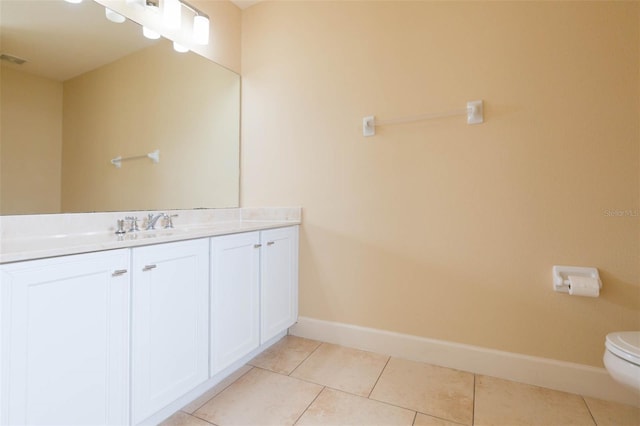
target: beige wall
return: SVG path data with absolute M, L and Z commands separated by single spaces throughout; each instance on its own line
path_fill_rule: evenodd
M 184 55 L 174 52 L 168 41 L 130 55 L 106 66 L 65 82 L 64 91 L 62 194 L 62 207 L 65 212 L 132 210 L 149 210 L 202 207 L 232 207 L 238 205 L 239 167 L 239 127 L 232 124 L 239 122 L 239 76 L 195 54 Z M 160 161 L 157 165 L 148 159 L 125 161 L 118 170 L 110 162 L 111 158 L 143 155 L 160 149 Z
M 33 213 L 60 213 L 62 132 L 62 83 L 2 66 L 0 73 L 1 85 L 0 108 L 1 112 L 0 135 L 0 214 L 19 214 L 27 211 Z
M 640 209 L 638 3 L 630 2 L 264 2 L 242 12 L 243 121 L 241 205 L 302 205 L 305 210 L 301 236 L 300 315 L 538 356 L 601 366 L 604 337 L 609 331 L 640 329 L 640 266 L 639 217 L 610 215 Z M 362 116 L 373 114 L 383 119 L 462 108 L 472 99 L 485 99 L 485 124 L 469 127 L 461 117 L 379 128 L 377 137 L 363 138 L 361 131 Z M 605 286 L 599 299 L 573 297 L 552 291 L 551 267 L 555 264 L 598 266 Z

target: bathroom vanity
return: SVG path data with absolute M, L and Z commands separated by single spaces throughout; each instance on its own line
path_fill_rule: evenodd
M 0 364 L 0 425 L 27 424 L 106 425 L 155 424 L 195 398 L 283 336 L 297 318 L 298 240 L 299 213 L 266 219 L 262 210 L 254 221 L 255 211 L 229 208 L 234 219 L 190 224 L 182 228 L 140 233 L 119 238 L 111 232 L 94 234 L 92 250 L 89 236 L 64 234 L 55 245 L 50 240 L 56 237 L 17 239 L 3 238 L 0 292 L 1 337 Z M 27 248 L 33 246 L 31 259 Z

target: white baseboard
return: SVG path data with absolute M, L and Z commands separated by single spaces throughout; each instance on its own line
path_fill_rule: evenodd
M 305 317 L 300 317 L 297 322 L 288 332 L 293 335 L 387 355 L 500 378 L 605 400 L 640 406 L 640 395 L 613 381 L 605 369 L 585 365 L 526 355 L 433 339 Z

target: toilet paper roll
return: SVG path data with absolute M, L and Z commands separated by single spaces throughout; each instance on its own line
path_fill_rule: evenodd
M 573 276 L 569 275 L 568 279 L 570 283 L 569 292 L 570 295 L 582 296 L 591 297 L 599 297 L 600 282 L 597 278 L 581 276 Z

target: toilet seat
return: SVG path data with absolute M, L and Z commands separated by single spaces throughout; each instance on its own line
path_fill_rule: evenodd
M 606 336 L 605 345 L 607 350 L 622 359 L 638 366 L 640 366 L 640 331 L 629 331 L 625 332 L 617 332 L 611 333 Z

